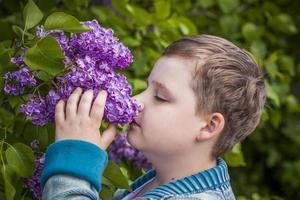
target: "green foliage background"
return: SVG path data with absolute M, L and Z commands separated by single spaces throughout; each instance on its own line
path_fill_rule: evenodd
M 233 150 L 224 157 L 230 164 L 233 189 L 239 200 L 259 200 L 300 199 L 300 159 L 298 155 L 300 148 L 300 90 L 300 50 L 298 46 L 300 42 L 299 28 L 300 20 L 300 1 L 294 0 L 159 0 L 114 0 L 110 1 L 70 0 L 46 1 L 38 0 L 34 1 L 43 14 L 36 13 L 31 20 L 24 19 L 23 10 L 27 2 L 22 0 L 0 0 L 0 74 L 3 78 L 5 71 L 11 71 L 17 68 L 10 63 L 10 58 L 15 53 L 11 46 L 15 40 L 20 40 L 25 37 L 29 42 L 34 32 L 33 24 L 28 23 L 44 16 L 42 23 L 53 12 L 61 11 L 74 16 L 81 21 L 96 19 L 106 28 L 112 28 L 121 41 L 131 49 L 134 55 L 134 62 L 131 67 L 122 72 L 133 86 L 133 94 L 137 93 L 146 87 L 145 79 L 149 73 L 153 65 L 165 47 L 173 41 L 185 35 L 206 34 L 218 35 L 227 39 L 252 53 L 265 72 L 265 79 L 268 91 L 268 101 L 260 124 L 256 131 L 240 145 L 235 146 Z M 3 80 L 1 77 L 0 104 L 0 158 L 0 199 L 33 199 L 31 192 L 24 186 L 23 177 L 31 177 L 34 167 L 34 157 L 43 153 L 48 145 L 53 142 L 54 132 L 54 124 L 43 127 L 31 125 L 30 121 L 18 112 L 19 106 L 26 100 L 26 96 L 18 97 L 6 96 L 3 91 Z M 108 200 L 116 188 L 126 188 L 138 176 L 142 174 L 142 170 L 134 168 L 131 163 L 124 161 L 120 166 L 110 162 L 103 178 L 103 189 L 100 196 Z M 42 146 L 36 151 L 32 151 L 29 146 L 33 139 L 39 139 Z M 24 44 L 31 48 L 33 43 Z M 39 77 L 44 80 L 40 73 Z

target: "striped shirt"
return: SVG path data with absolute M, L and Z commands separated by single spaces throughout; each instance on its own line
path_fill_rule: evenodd
M 139 199 L 167 199 L 175 197 L 186 196 L 184 197 L 193 196 L 197 194 L 208 192 L 211 193 L 215 191 L 217 192 L 226 193 L 226 191 L 231 191 L 232 194 L 228 193 L 227 197 L 232 197 L 228 198 L 224 197 L 223 199 L 234 199 L 234 196 L 231 189 L 230 182 L 230 178 L 228 172 L 228 168 L 226 163 L 222 158 L 218 158 L 216 166 L 212 168 L 205 170 L 184 178 L 157 187 L 143 194 L 143 196 Z M 140 177 L 134 182 L 131 185 L 132 191 L 140 190 L 147 182 L 151 180 L 155 177 L 156 173 L 155 169 L 152 169 L 144 175 Z M 115 193 L 114 199 L 121 199 L 126 200 L 131 198 L 125 198 L 131 195 L 129 191 L 124 190 L 120 190 Z

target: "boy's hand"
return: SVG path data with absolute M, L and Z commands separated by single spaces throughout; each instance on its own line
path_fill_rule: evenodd
M 60 100 L 57 104 L 55 110 L 56 139 L 56 141 L 61 140 L 69 139 L 82 140 L 93 143 L 99 147 L 104 150 L 109 146 L 115 137 L 117 132 L 116 125 L 109 125 L 108 129 L 104 131 L 101 136 L 99 128 L 101 124 L 104 111 L 104 107 L 106 100 L 107 95 L 106 91 L 100 91 L 94 102 L 92 106 L 93 92 L 94 91 L 90 90 L 85 91 L 80 100 L 80 96 L 82 92 L 82 88 L 77 88 L 70 96 L 67 102 L 66 109 L 65 108 L 65 104 L 63 100 Z

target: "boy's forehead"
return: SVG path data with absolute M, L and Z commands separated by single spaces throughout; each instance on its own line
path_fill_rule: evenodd
M 177 57 L 161 57 L 155 64 L 147 80 L 148 82 L 149 83 L 154 81 L 155 82 L 162 83 L 159 85 L 165 86 L 171 90 L 175 90 L 179 87 L 183 88 L 184 85 L 188 86 L 191 79 L 192 66 L 193 64 L 192 62 L 188 62 L 186 59 L 182 59 Z
M 153 68 L 151 73 L 156 73 L 156 71 L 159 73 L 165 73 L 173 75 L 174 74 L 188 74 L 194 69 L 195 63 L 194 61 L 179 57 L 174 56 L 172 57 L 168 57 L 164 56 L 159 59 L 158 59 Z

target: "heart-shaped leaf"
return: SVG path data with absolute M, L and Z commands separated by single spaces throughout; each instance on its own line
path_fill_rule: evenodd
M 47 17 L 44 26 L 46 31 L 57 29 L 59 29 L 68 32 L 74 33 L 78 33 L 85 32 L 90 30 L 90 28 L 80 23 L 80 21 L 73 16 L 71 15 L 69 15 L 63 12 L 56 12 Z
M 14 169 L 20 176 L 25 177 L 29 177 L 32 175 L 34 168 L 34 157 L 33 152 L 31 148 L 21 143 L 17 143 L 12 146 L 9 146 L 9 147 L 5 152 L 6 157 L 8 165 L 13 167 Z
M 41 11 L 32 0 L 29 0 L 25 7 L 24 8 L 23 14 L 25 21 L 25 26 L 24 30 L 27 30 L 32 28 L 36 25 L 41 21 L 43 17 L 43 13 Z
M 31 70 L 41 70 L 46 72 L 49 74 L 54 76 L 61 72 L 64 68 L 64 66 L 62 62 L 64 58 L 64 56 L 58 43 L 53 37 L 49 36 L 44 38 L 43 38 L 39 41 L 25 53 L 24 60 L 24 61 L 28 66 Z

